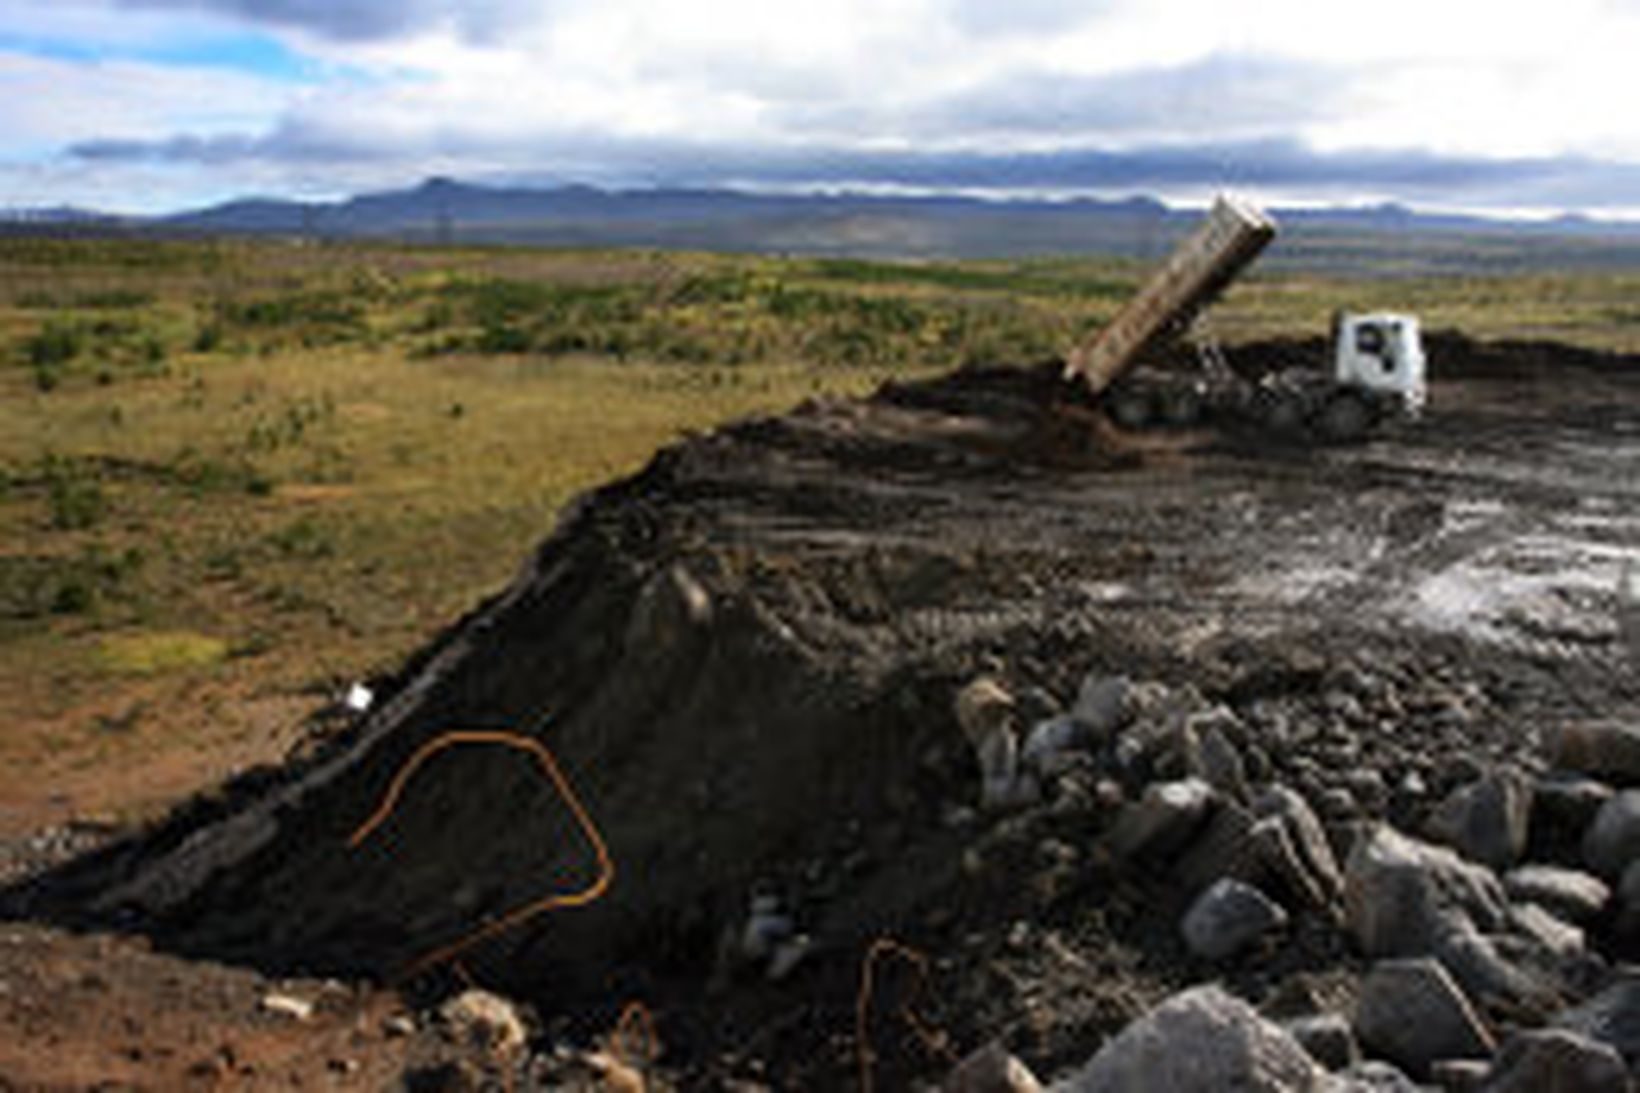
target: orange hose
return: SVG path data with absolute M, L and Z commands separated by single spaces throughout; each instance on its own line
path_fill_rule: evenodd
M 879 960 L 886 956 L 897 956 L 911 965 L 916 973 L 916 987 L 911 997 L 899 1007 L 899 1014 L 917 1036 L 926 1051 L 954 1062 L 955 1056 L 945 1042 L 945 1038 L 912 1008 L 912 1000 L 928 988 L 928 960 L 924 954 L 893 939 L 884 937 L 873 941 L 862 964 L 861 983 L 856 1004 L 856 1045 L 859 1064 L 861 1093 L 872 1093 L 875 1056 L 870 1044 L 869 1025 L 870 1009 L 874 991 L 874 970 Z
M 551 752 L 539 740 L 518 733 L 498 730 L 458 730 L 443 733 L 420 746 L 396 773 L 375 811 L 349 836 L 348 847 L 356 849 L 385 822 L 397 806 L 407 784 L 424 763 L 443 750 L 462 744 L 498 744 L 531 753 L 572 813 L 595 855 L 599 874 L 588 886 L 573 892 L 554 893 L 512 909 L 495 920 L 416 959 L 404 973 L 408 977 L 451 958 L 546 911 L 586 906 L 601 898 L 613 882 L 616 869 L 602 835 Z
M 624 1007 L 610 1037 L 610 1050 L 616 1055 L 637 1062 L 641 1065 L 654 1063 L 660 1053 L 660 1045 L 653 1016 L 649 1009 L 642 1001 L 634 1000 Z M 627 1041 L 634 1025 L 643 1035 L 642 1054 L 628 1052 Z

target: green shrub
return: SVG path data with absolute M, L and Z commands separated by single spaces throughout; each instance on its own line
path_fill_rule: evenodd
M 106 513 L 106 500 L 94 468 L 79 460 L 49 455 L 40 461 L 40 475 L 46 487 L 52 525 L 59 530 L 82 530 L 96 525 Z

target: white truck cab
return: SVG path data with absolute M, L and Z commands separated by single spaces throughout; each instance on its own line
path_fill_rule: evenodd
M 1426 363 L 1418 320 L 1415 316 L 1397 313 L 1350 314 L 1341 312 L 1335 316 L 1333 346 L 1335 379 L 1340 385 L 1362 388 L 1376 395 L 1395 399 L 1409 416 L 1418 416 L 1426 400 Z

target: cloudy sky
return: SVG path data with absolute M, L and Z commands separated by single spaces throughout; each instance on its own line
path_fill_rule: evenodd
M 173 209 L 250 193 L 321 198 L 412 184 L 433 173 L 496 182 L 960 189 L 969 192 L 1120 195 L 1142 192 L 1192 202 L 1225 185 L 1278 202 L 1407 202 L 1421 207 L 1640 216 L 1640 0 L 1555 0 L 1554 4 L 1467 0 L 1248 0 L 513 0 L 0 0 L 0 207 L 78 204 L 131 212 Z

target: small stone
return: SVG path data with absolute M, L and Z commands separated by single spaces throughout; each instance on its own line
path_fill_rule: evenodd
M 1612 780 L 1622 785 L 1640 784 L 1640 726 L 1609 720 L 1593 720 L 1563 724 L 1553 733 L 1551 743 L 1551 761 L 1559 768 Z
M 1640 790 L 1625 790 L 1616 794 L 1602 806 L 1584 836 L 1582 850 L 1585 862 L 1596 874 L 1609 879 L 1617 879 L 1629 863 L 1640 856 Z
M 1213 796 L 1211 787 L 1199 778 L 1148 785 L 1141 800 L 1125 805 L 1121 810 L 1108 836 L 1111 849 L 1118 856 L 1130 859 L 1160 859 L 1170 857 L 1186 845 L 1207 815 Z
M 786 979 L 814 950 L 813 940 L 806 934 L 799 934 L 778 944 L 769 958 L 767 979 L 778 982 Z
M 1129 680 L 1122 676 L 1105 676 L 1090 672 L 1081 683 L 1071 716 L 1096 739 L 1106 738 L 1124 727 L 1133 716 L 1133 689 Z
M 1436 1061 L 1431 1068 L 1431 1083 L 1448 1093 L 1476 1093 L 1483 1088 L 1492 1070 L 1491 1061 L 1476 1059 L 1445 1059 Z
M 1040 1093 L 1042 1087 L 1032 1072 L 1018 1059 L 996 1042 L 992 1042 L 971 1053 L 952 1069 L 940 1086 L 941 1093 Z
M 1297 1018 L 1284 1022 L 1283 1026 L 1315 1060 L 1330 1070 L 1344 1070 L 1359 1061 L 1360 1054 L 1353 1030 L 1347 1019 L 1338 1014 L 1326 1013 Z
M 1284 1029 L 1260 1016 L 1251 1006 L 1214 985 L 1194 988 L 1175 995 L 1129 1025 L 1102 1048 L 1086 1066 L 1055 1087 L 1062 1093 L 1220 1093 L 1226 1089 L 1244 1093 L 1287 1093 L 1325 1089 L 1327 1074 Z
M 1356 767 L 1345 772 L 1344 784 L 1360 807 L 1367 812 L 1374 815 L 1381 815 L 1388 800 L 1389 790 L 1380 772 L 1373 768 Z
M 1087 742 L 1086 731 L 1080 723 L 1068 715 L 1060 715 L 1035 725 L 1028 734 L 1020 755 L 1022 763 L 1043 778 L 1049 778 L 1062 772 L 1070 766 L 1074 755 L 1082 750 Z
M 416 1022 L 412 1016 L 403 1014 L 388 1016 L 382 1023 L 382 1030 L 384 1035 L 389 1038 L 404 1038 L 414 1035 L 417 1029 Z
M 311 1019 L 315 1010 L 314 1002 L 288 994 L 275 992 L 264 995 L 259 1002 L 264 1011 L 289 1017 L 299 1021 L 307 1021 Z
M 473 989 L 464 992 L 444 1003 L 438 1014 L 460 1040 L 486 1050 L 509 1052 L 524 1047 L 528 1038 L 526 1027 L 516 1008 L 509 1001 L 489 992 Z
M 1365 979 L 1357 1005 L 1354 1027 L 1363 1045 L 1416 1077 L 1427 1075 L 1431 1064 L 1440 1059 L 1490 1057 L 1495 1047 L 1491 1036 L 1458 984 L 1441 964 L 1432 958 L 1381 961 Z
M 1611 889 L 1597 877 L 1583 871 L 1546 865 L 1527 865 L 1510 871 L 1504 878 L 1505 890 L 1512 899 L 1539 904 L 1568 921 L 1576 923 L 1585 922 L 1599 915 L 1610 900 Z
M 1365 1060 L 1355 1064 L 1337 1076 L 1337 1083 L 1329 1093 L 1424 1093 L 1423 1089 L 1406 1076 L 1399 1068 L 1380 1060 Z
M 1622 1057 L 1610 1046 L 1587 1038 L 1565 1029 L 1544 1029 L 1518 1033 L 1505 1044 L 1495 1064 L 1492 1077 L 1486 1086 L 1486 1093 L 1625 1093 L 1631 1088 L 1628 1071 Z
M 1227 877 L 1215 882 L 1199 895 L 1181 921 L 1181 932 L 1189 948 L 1198 957 L 1215 961 L 1229 958 L 1255 944 L 1268 933 L 1285 925 L 1288 920 L 1287 912 L 1257 888 L 1242 881 Z
M 1495 868 L 1506 868 L 1519 859 L 1526 845 L 1531 802 L 1531 786 L 1523 776 L 1513 771 L 1498 771 L 1477 782 L 1461 787 L 1448 796 L 1437 809 L 1429 824 L 1429 832 L 1433 837 L 1457 850 L 1466 857 Z
M 1203 780 L 1230 800 L 1245 802 L 1249 795 L 1245 767 L 1240 755 L 1218 724 L 1219 720 L 1229 712 L 1220 708 L 1193 715 L 1187 719 L 1182 730 L 1183 756 L 1186 773 Z

